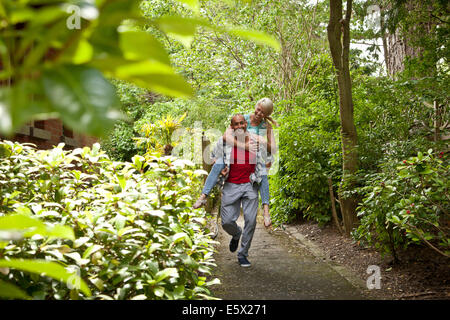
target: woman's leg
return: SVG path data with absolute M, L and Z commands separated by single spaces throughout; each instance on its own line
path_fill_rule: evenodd
M 269 227 L 271 224 L 269 209 L 269 201 L 270 197 L 269 188 L 268 176 L 266 175 L 262 175 L 262 179 L 260 187 L 261 202 L 262 202 L 263 209 L 264 223 L 265 227 Z
M 217 182 L 217 180 L 222 170 L 224 169 L 225 165 L 222 161 L 216 161 L 214 165 L 213 165 L 209 174 L 205 182 L 203 190 L 201 195 L 197 201 L 192 208 L 196 209 L 200 207 L 204 204 L 205 204 L 205 200 Z
M 217 182 L 217 180 L 222 170 L 224 169 L 225 165 L 223 162 L 216 161 L 216 162 L 211 169 L 210 173 L 208 175 L 207 179 L 206 179 L 204 187 L 201 193 L 207 196 L 208 196 L 213 188 Z

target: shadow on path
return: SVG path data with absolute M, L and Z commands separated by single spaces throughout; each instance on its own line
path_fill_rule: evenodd
M 369 299 L 360 288 L 354 286 L 326 263 L 315 257 L 300 245 L 298 241 L 290 237 L 284 231 L 267 231 L 261 222 L 262 218 L 258 216 L 258 222 L 253 239 L 248 258 L 253 265 L 249 268 L 242 268 L 237 261 L 237 252 L 231 253 L 228 247 L 231 238 L 220 226 L 217 240 L 221 243 L 217 247 L 217 252 L 215 256 L 217 267 L 213 276 L 220 278 L 222 284 L 211 287 L 212 295 L 225 300 L 312 300 Z M 243 227 L 244 222 L 242 214 L 238 220 L 238 224 Z

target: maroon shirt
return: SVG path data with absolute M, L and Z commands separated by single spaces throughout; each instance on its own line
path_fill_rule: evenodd
M 246 183 L 250 182 L 250 175 L 255 171 L 256 163 L 256 154 L 248 152 L 249 151 L 238 148 L 235 146 L 232 151 L 231 155 L 230 164 L 230 170 L 227 182 L 238 184 Z

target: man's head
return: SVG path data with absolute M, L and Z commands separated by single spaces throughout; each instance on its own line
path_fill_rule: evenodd
M 231 119 L 231 127 L 234 131 L 235 135 L 241 135 L 245 134 L 247 127 L 247 122 L 242 114 L 235 114 Z

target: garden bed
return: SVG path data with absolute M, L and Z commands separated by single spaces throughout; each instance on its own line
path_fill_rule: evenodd
M 361 247 L 353 240 L 340 235 L 335 226 L 330 224 L 321 228 L 314 222 L 307 221 L 292 225 L 304 236 L 320 248 L 331 261 L 349 268 L 364 280 L 369 276 L 366 272 L 369 265 L 376 265 L 380 267 L 381 273 L 381 289 L 375 294 L 381 299 L 441 299 L 450 300 L 450 276 L 449 259 L 436 253 L 427 247 L 411 246 L 406 250 L 398 253 L 400 264 L 394 264 L 392 258 L 387 255 L 383 257 L 375 249 Z

